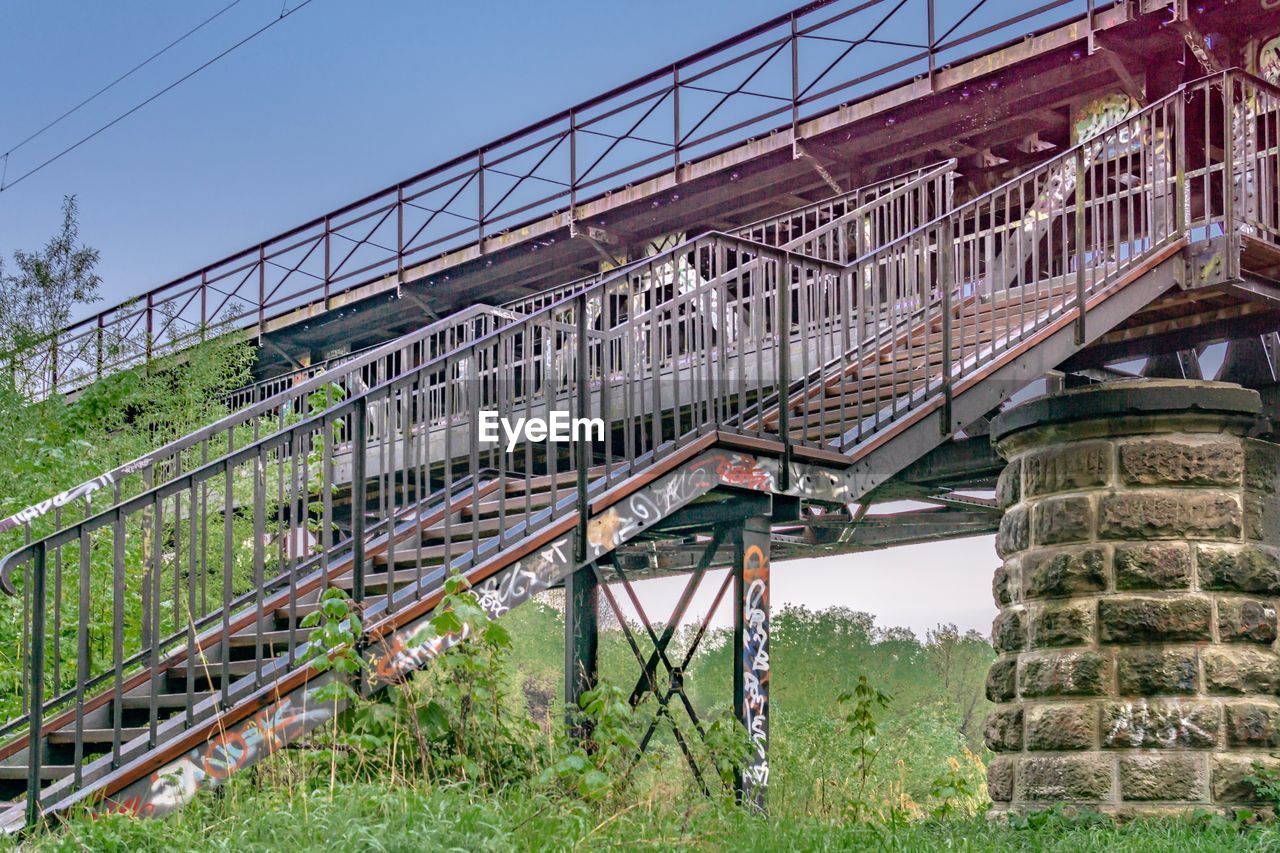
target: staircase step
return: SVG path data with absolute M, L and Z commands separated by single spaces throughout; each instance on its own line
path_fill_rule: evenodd
M 298 603 L 293 610 L 299 622 L 306 616 L 319 610 L 321 606 L 317 601 L 308 603 Z M 271 612 L 276 620 L 289 620 L 291 610 L 288 604 L 284 603 Z M 371 606 L 383 597 L 381 594 L 366 595 L 366 607 Z M 341 578 L 332 582 L 335 586 Z M 344 577 L 349 579 L 349 575 Z
M 159 709 L 185 709 L 187 705 L 187 695 L 185 691 L 178 693 L 160 693 L 155 698 L 156 704 Z M 145 694 L 125 696 L 121 700 L 122 707 L 127 710 L 150 709 L 152 698 Z M 192 704 L 197 704 L 215 695 L 212 691 L 195 691 L 192 695 Z
M 526 505 L 525 491 L 521 490 L 516 492 L 508 491 L 508 497 L 505 503 L 508 516 L 515 511 L 523 511 Z M 527 505 L 533 508 L 543 508 L 550 505 L 553 499 L 553 493 L 548 490 L 529 494 Z M 478 515 L 483 518 L 496 516 L 500 509 L 500 501 L 493 499 L 485 499 L 480 502 L 478 508 Z M 554 495 L 555 501 L 572 496 L 576 493 L 573 487 L 559 489 Z M 469 504 L 462 508 L 461 514 L 468 519 L 473 516 L 473 507 Z
M 231 648 L 251 648 L 258 645 L 287 646 L 290 640 L 291 632 L 287 630 L 264 630 L 259 634 L 253 631 L 232 636 L 230 642 Z M 299 627 L 293 633 L 293 638 L 299 643 L 303 642 L 313 629 Z M 219 666 L 221 664 L 210 664 Z
M 384 571 L 366 574 L 364 578 L 366 589 L 385 590 L 388 578 L 388 574 Z M 415 569 L 403 569 L 395 571 L 393 576 L 394 582 L 398 587 L 412 583 L 418 580 L 419 574 Z M 337 579 L 333 583 L 334 587 L 350 590 L 354 583 L 354 579 L 348 575 Z M 438 573 L 438 565 L 430 566 L 424 563 L 421 574 L 422 578 L 429 578 L 433 573 Z M 413 558 L 410 554 L 403 558 L 411 563 Z M 401 565 L 400 558 L 397 554 L 397 564 Z
M 220 679 L 224 671 L 224 665 L 232 677 L 246 675 L 256 672 L 259 666 L 265 668 L 275 658 L 265 657 L 259 662 L 252 659 L 244 660 L 235 660 L 225 663 L 221 661 L 184 661 L 165 670 L 165 674 L 171 679 L 185 680 L 189 671 L 193 671 L 196 680 L 208 678 Z
M 46 764 L 41 766 L 39 775 L 42 780 L 58 780 L 70 775 L 74 772 L 74 765 L 50 765 Z M 0 765 L 0 781 L 24 780 L 28 779 L 28 767 L 24 765 Z
M 85 728 L 82 733 L 82 739 L 84 743 L 106 744 L 110 745 L 114 743 L 115 730 L 111 728 Z M 76 737 L 75 725 L 49 733 L 48 739 L 51 744 L 74 744 Z M 120 729 L 120 740 L 122 744 L 147 733 L 148 729 L 141 727 L 129 727 Z

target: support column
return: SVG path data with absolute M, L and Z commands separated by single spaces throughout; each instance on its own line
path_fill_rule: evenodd
M 1000 612 L 992 627 L 997 657 L 988 674 L 987 694 L 998 705 L 987 721 L 985 739 L 996 755 L 987 768 L 994 815 L 1040 809 L 1056 802 L 1074 802 L 1112 814 L 1177 813 L 1206 808 L 1225 810 L 1256 800 L 1248 779 L 1253 761 L 1276 768 L 1280 734 L 1280 656 L 1276 647 L 1280 567 L 1280 447 L 1249 437 L 1261 407 L 1257 393 L 1227 383 L 1152 380 L 1109 383 L 1030 401 L 1004 413 L 992 423 L 992 439 L 1009 464 L 999 481 L 998 497 L 1005 510 L 996 543 L 1002 562 L 992 587 Z
M 564 692 L 566 721 L 575 736 L 586 737 L 591 733 L 582 729 L 579 702 L 582 694 L 594 688 L 598 681 L 598 581 L 592 566 L 587 566 L 565 577 L 565 681 Z
M 734 705 L 736 714 L 750 735 L 755 747 L 747 765 L 737 779 L 737 794 L 742 804 L 764 812 L 769 778 L 768 754 L 769 680 L 769 627 L 770 527 L 768 517 L 754 517 L 744 521 L 736 543 L 734 574 L 734 636 L 737 653 L 734 664 Z

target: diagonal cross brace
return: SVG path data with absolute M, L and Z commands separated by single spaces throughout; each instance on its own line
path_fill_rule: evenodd
M 634 635 L 626 621 L 617 600 L 610 589 L 598 565 L 608 558 L 613 569 L 619 574 L 651 637 L 655 636 L 627 578 L 610 554 L 593 564 L 602 592 L 618 619 L 624 635 L 636 660 L 643 665 L 644 659 Z M 670 721 L 673 735 L 695 778 L 705 795 L 709 795 L 709 788 L 684 736 L 670 715 L 669 706 L 670 690 L 665 697 L 655 684 L 650 683 L 650 689 L 659 704 L 659 716 L 666 715 Z M 638 762 L 646 747 L 656 723 L 656 717 L 645 738 L 641 743 L 632 767 Z M 695 717 L 694 722 L 699 736 L 705 739 L 705 734 Z M 686 709 L 692 714 L 692 707 L 684 696 Z M 662 659 L 669 669 L 674 669 L 663 654 Z
M 705 573 L 728 535 L 725 526 L 718 526 L 714 529 L 712 539 L 703 553 L 683 591 L 661 636 L 655 640 L 655 650 L 650 655 L 648 660 L 643 666 L 643 672 L 632 691 L 629 701 L 634 707 L 652 686 L 660 656 L 666 664 L 665 653 L 688 609 Z

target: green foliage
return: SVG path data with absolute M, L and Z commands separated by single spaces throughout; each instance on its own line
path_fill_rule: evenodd
M 100 279 L 95 270 L 100 257 L 97 250 L 78 244 L 78 208 L 75 196 L 65 196 L 63 202 L 63 221 L 60 231 L 40 250 L 33 252 L 17 251 L 14 255 L 15 274 L 6 275 L 0 262 L 0 353 L 24 349 L 40 343 L 69 322 L 74 306 L 97 301 Z
M 1111 819 L 1094 810 L 1072 806 L 1056 804 L 1048 808 L 1029 812 L 1024 815 L 1010 815 L 1009 820 L 1009 827 L 1016 830 L 1037 830 L 1090 827 L 1104 827 L 1110 825 Z
M 841 693 L 837 698 L 837 706 L 849 706 L 843 720 L 851 744 L 849 751 L 853 760 L 857 781 L 856 795 L 847 804 L 854 819 L 862 819 L 870 810 L 870 805 L 864 798 L 871 770 L 880 752 L 876 739 L 877 727 L 875 718 L 877 711 L 887 709 L 892 701 L 890 696 L 871 686 L 864 675 L 859 675 L 853 690 Z
M 587 801 L 598 800 L 611 793 L 619 794 L 630 777 L 630 770 L 639 749 L 637 736 L 638 720 L 627 693 L 615 685 L 605 683 L 583 693 L 581 700 L 581 714 L 578 724 L 580 730 L 590 733 L 589 740 L 572 744 L 568 753 L 544 769 L 538 780 L 544 783 L 553 782 L 566 792 Z
M 1258 799 L 1269 804 L 1280 813 L 1280 771 L 1255 760 L 1251 766 L 1251 774 L 1245 778 L 1246 784 L 1250 785 Z
M 362 668 L 364 662 L 357 650 L 357 643 L 363 632 L 362 623 L 345 591 L 331 586 L 323 591 L 320 600 L 320 608 L 306 615 L 300 623 L 302 628 L 315 629 L 308 637 L 307 654 L 299 661 L 299 665 L 309 664 L 318 672 L 332 671 L 344 676 L 330 681 L 316 692 L 315 699 L 336 703 L 360 698 L 349 682 Z
M 796 624 L 828 665 L 846 670 L 819 689 L 808 688 L 815 669 L 773 669 L 773 740 L 770 817 L 760 818 L 726 800 L 702 796 L 666 742 L 634 769 L 634 746 L 653 715 L 628 703 L 630 680 L 606 681 L 582 699 L 583 720 L 593 731 L 587 744 L 570 740 L 559 725 L 544 730 L 531 721 L 518 686 L 560 666 L 555 610 L 536 604 L 491 621 L 460 579 L 452 580 L 427 642 L 470 636 L 442 651 L 437 663 L 377 701 L 359 700 L 343 717 L 336 734 L 314 733 L 301 750 L 280 750 L 251 772 L 234 775 L 217 795 L 201 795 L 183 811 L 162 821 L 79 817 L 27 840 L 33 850 L 241 850 L 428 849 L 553 850 L 594 848 L 796 850 L 1191 850 L 1278 849 L 1280 832 L 1274 825 L 1211 817 L 1114 823 L 1099 814 L 1060 807 L 997 824 L 981 816 L 981 766 L 956 728 L 962 716 L 945 698 L 881 655 L 907 655 L 919 662 L 938 652 L 933 643 L 875 629 L 868 619 L 804 613 L 793 623 L 785 610 L 775 615 L 776 648 L 788 647 L 787 626 Z M 343 595 L 327 595 L 315 624 L 318 647 L 337 654 L 348 644 L 352 608 Z M 708 739 L 720 742 L 726 771 L 734 765 L 733 742 L 746 734 L 729 715 L 706 713 Z M 868 769 L 866 818 L 850 821 L 847 804 L 854 789 L 856 748 L 875 756 Z M 835 803 L 824 810 L 798 792 L 823 786 Z M 820 752 L 843 769 L 838 779 L 827 764 L 798 762 L 795 756 Z M 616 631 L 605 631 L 601 642 L 611 655 L 625 642 Z M 905 708 L 901 695 L 933 695 L 921 708 Z M 921 768 L 922 782 L 903 774 L 902 755 Z M 707 659 L 729 661 L 723 644 L 706 649 Z M 852 678 L 858 672 L 891 672 L 891 678 Z
M 227 393 L 247 381 L 254 350 L 245 344 L 216 340 L 187 351 L 181 364 L 157 365 L 150 371 L 141 368 L 111 376 L 82 391 L 72 402 L 58 395 L 36 404 L 24 399 L 10 386 L 0 387 L 0 446 L 22 449 L 18 452 L 0 455 L 0 519 L 121 465 L 226 413 L 221 403 Z M 109 529 L 90 538 L 90 646 L 94 660 L 109 660 L 114 588 Z M 16 710 L 19 663 L 20 598 L 0 597 L 0 718 L 8 719 Z M 125 589 L 138 590 L 149 560 L 150 538 L 142 534 L 142 514 L 131 519 L 127 529 Z M 110 505 L 112 492 L 108 489 L 86 501 L 67 505 L 45 515 L 31 524 L 34 538 L 49 534 L 56 519 L 67 525 Z M 210 515 L 205 533 L 209 543 L 221 543 L 224 523 L 233 526 L 232 540 L 239 545 L 252 541 L 250 519 Z M 75 659 L 77 599 L 67 595 L 59 642 L 68 659 Z M 248 588 L 252 578 L 252 548 L 239 546 L 232 557 L 236 592 Z M 79 546 L 73 543 L 62 550 L 64 582 L 78 586 Z M 139 643 L 141 607 L 126 607 L 125 641 Z M 21 527 L 0 535 L 0 553 L 8 553 L 24 542 Z M 171 512 L 162 534 L 167 542 L 181 542 L 188 532 L 173 525 Z M 141 477 L 120 480 L 124 498 L 145 488 Z M 165 622 L 176 627 L 188 618 L 185 612 L 164 614 Z M 221 583 L 221 565 L 210 561 L 217 572 L 216 585 Z M 70 678 L 74 668 L 63 667 L 63 674 Z
M 29 849 L 57 851 L 237 851 L 442 850 L 533 851 L 591 849 L 645 850 L 824 851 L 1053 851 L 1087 853 L 1104 850 L 1126 853 L 1273 850 L 1280 846 L 1280 831 L 1272 824 L 1240 829 L 1227 823 L 1171 819 L 1136 820 L 1121 825 L 1050 816 L 1034 829 L 1014 829 L 982 819 L 922 820 L 886 833 L 852 822 L 785 815 L 761 819 L 737 807 L 700 798 L 640 797 L 601 817 L 592 806 L 526 789 L 486 792 L 452 786 L 407 786 L 376 780 L 339 784 L 334 797 L 300 788 L 254 786 L 233 781 L 221 797 L 200 797 L 185 810 L 165 820 L 139 820 L 122 815 L 76 820 L 58 830 L 37 835 L 26 842 Z
M 460 784 L 490 790 L 529 779 L 540 765 L 540 730 L 513 699 L 506 659 L 513 641 L 505 625 L 491 620 L 460 575 L 446 579 L 445 594 L 430 622 L 430 630 L 419 635 L 411 645 L 429 644 L 442 650 L 427 670 L 405 681 L 379 701 L 358 702 L 345 719 L 345 734 L 338 739 L 347 749 L 340 769 L 348 780 L 401 777 L 421 780 L 429 784 Z
M 941 819 L 952 817 L 965 811 L 964 804 L 977 798 L 978 792 L 971 778 L 961 771 L 960 761 L 951 757 L 948 762 L 948 769 L 935 778 L 930 788 L 930 797 L 934 804 L 930 811 L 931 816 Z

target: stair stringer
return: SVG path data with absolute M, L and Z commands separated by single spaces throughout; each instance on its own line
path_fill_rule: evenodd
M 560 582 L 569 574 L 593 562 L 716 488 L 728 488 L 838 502 L 846 500 L 847 485 L 838 471 L 823 465 L 790 463 L 789 488 L 781 488 L 781 460 L 733 449 L 732 438 L 708 433 L 593 499 L 587 528 L 585 559 L 574 556 L 578 516 L 568 515 L 465 573 L 487 613 L 494 619 Z M 319 672 L 309 665 L 289 671 L 243 700 L 122 767 L 96 785 L 89 785 L 48 806 L 46 814 L 63 813 L 80 805 L 96 813 L 126 813 L 140 817 L 163 817 L 183 807 L 202 789 L 217 788 L 230 777 L 334 718 L 346 705 L 314 699 L 316 692 L 338 676 L 332 671 Z M 444 593 L 437 584 L 419 599 L 379 621 L 376 613 L 367 614 L 369 643 L 363 654 L 368 666 L 363 692 L 370 695 L 408 676 L 466 637 L 464 633 L 432 638 L 429 621 Z

